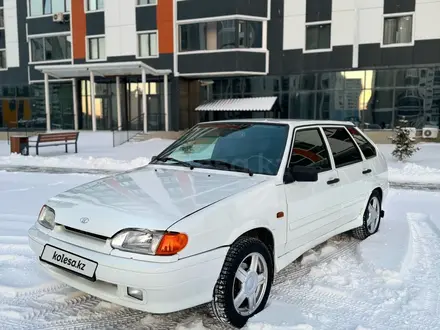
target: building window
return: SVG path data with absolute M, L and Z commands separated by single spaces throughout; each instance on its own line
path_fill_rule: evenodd
M 406 44 L 412 43 L 413 25 L 413 15 L 407 15 L 403 16 L 384 17 L 383 45 Z
M 4 12 L 3 8 L 0 8 L 0 29 L 3 29 L 4 27 Z
M 58 61 L 67 60 L 71 59 L 71 36 L 65 35 L 59 36 L 53 36 L 34 38 L 30 39 L 31 55 L 31 62 L 54 61 Z
M 157 0 L 137 0 L 137 4 L 138 6 L 147 5 L 155 5 L 157 4 Z
M 158 56 L 158 41 L 157 32 L 143 32 L 138 34 L 138 57 L 154 57 Z
M 29 3 L 29 12 L 30 16 L 38 16 L 45 15 L 62 12 L 70 12 L 70 0 L 29 0 L 28 5 Z
M 104 0 L 87 0 L 87 9 L 88 11 L 92 11 L 103 10 L 104 8 Z
M 106 59 L 106 55 L 105 50 L 106 48 L 105 37 L 90 37 L 92 38 L 88 38 L 88 59 L 91 60 L 102 60 Z
M 6 50 L 2 49 L 4 50 L 0 50 L 0 69 L 5 69 L 7 68 L 6 55 Z
M 326 50 L 331 49 L 331 23 L 314 23 L 306 25 L 306 49 L 304 49 L 308 51 L 321 50 Z
M 184 24 L 180 26 L 180 52 L 227 49 L 244 48 L 262 48 L 262 22 L 238 20 L 226 20 L 224 21 L 219 21 L 188 24 Z

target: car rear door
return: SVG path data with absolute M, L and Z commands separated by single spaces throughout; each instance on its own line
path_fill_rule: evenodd
M 364 163 L 363 172 L 364 178 L 369 186 L 371 191 L 379 185 L 376 181 L 376 175 L 380 173 L 382 169 L 382 165 L 378 159 L 378 151 L 374 145 L 368 141 L 366 137 L 355 127 L 347 127 L 349 132 L 355 141 L 361 151 L 364 158 Z
M 341 217 L 338 222 L 340 226 L 355 220 L 364 210 L 364 206 L 367 196 L 371 191 L 369 190 L 368 179 L 364 171 L 366 170 L 363 156 L 346 127 L 342 126 L 325 126 L 323 129 L 332 153 L 339 180 L 338 184 L 340 188 L 338 192 L 340 194 L 338 198 L 341 200 Z
M 288 233 L 286 251 L 290 251 L 318 239 L 333 229 L 340 216 L 339 186 L 337 185 L 338 175 L 331 158 L 321 129 L 315 126 L 315 127 L 296 128 L 294 134 L 291 153 L 287 167 L 302 166 L 319 168 L 318 182 L 295 182 L 284 185 L 288 209 Z

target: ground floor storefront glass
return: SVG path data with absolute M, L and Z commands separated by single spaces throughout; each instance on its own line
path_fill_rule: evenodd
M 0 129 L 19 130 L 46 130 L 46 124 L 45 95 L 44 88 L 44 84 L 37 83 L 29 85 L 24 85 L 16 86 L 6 85 L 0 86 Z M 57 83 L 51 82 L 50 86 L 51 122 L 52 129 L 74 129 L 73 103 L 72 84 L 69 82 L 63 82 Z
M 122 121 L 121 129 L 126 130 L 143 130 L 142 101 L 142 83 L 134 79 L 121 78 L 120 82 L 121 108 L 121 117 Z M 104 80 L 95 82 L 95 106 L 97 125 L 97 130 L 118 130 L 118 124 L 116 83 L 114 79 L 112 80 Z M 150 131 L 160 131 L 165 129 L 164 90 L 163 82 L 147 82 L 146 86 L 147 102 L 147 129 Z M 79 117 L 80 129 L 92 129 L 91 93 L 89 80 L 82 80 L 80 83 L 80 95 L 81 99 Z
M 356 122 L 364 128 L 379 129 L 393 128 L 403 115 L 413 127 L 421 128 L 426 125 L 439 125 L 440 92 L 440 66 L 431 68 L 404 68 L 384 70 L 374 70 L 310 73 L 288 76 L 272 76 L 221 78 L 213 79 L 213 84 L 202 88 L 202 99 L 209 100 L 266 96 L 277 96 L 281 107 L 281 118 L 348 120 Z M 201 120 L 205 119 L 206 115 L 201 113 Z

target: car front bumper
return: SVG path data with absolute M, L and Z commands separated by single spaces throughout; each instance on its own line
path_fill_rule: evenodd
M 38 261 L 51 276 L 64 283 L 84 292 L 110 302 L 127 307 L 157 314 L 169 313 L 197 306 L 211 301 L 215 284 L 219 276 L 228 249 L 225 247 L 173 262 L 155 262 L 136 260 L 114 256 L 94 251 L 65 242 L 54 238 L 39 229 L 35 224 L 28 232 L 30 247 L 38 257 L 42 254 L 45 245 L 48 244 L 94 261 L 98 263 L 95 275 L 96 280 L 92 281 L 60 268 L 51 265 L 43 261 Z M 128 296 L 127 291 L 128 287 L 143 290 L 143 301 Z

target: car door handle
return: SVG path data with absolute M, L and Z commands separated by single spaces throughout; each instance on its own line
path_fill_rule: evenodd
M 363 174 L 368 174 L 372 172 L 372 170 L 370 169 L 365 169 L 367 170 L 363 170 L 362 173 Z
M 335 178 L 333 179 L 332 179 L 328 181 L 327 182 L 328 185 L 330 185 L 338 183 L 340 180 L 339 178 Z

